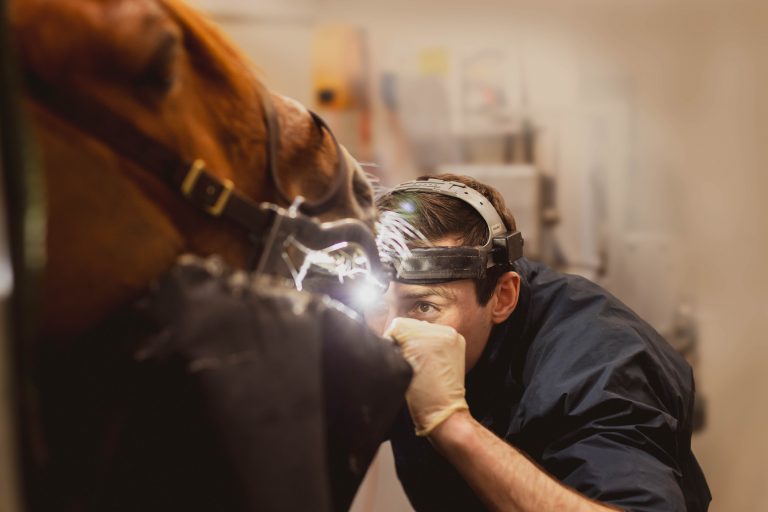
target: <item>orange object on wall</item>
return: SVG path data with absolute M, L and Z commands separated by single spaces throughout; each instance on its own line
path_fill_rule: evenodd
M 366 84 L 364 33 L 360 29 L 347 25 L 332 24 L 334 25 L 322 25 L 316 28 L 313 40 L 312 55 L 312 76 L 314 99 L 318 108 L 333 110 L 346 110 L 359 108 L 365 104 Z

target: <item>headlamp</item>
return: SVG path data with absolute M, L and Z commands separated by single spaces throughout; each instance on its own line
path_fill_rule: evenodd
M 484 245 L 475 247 L 432 247 L 411 249 L 409 256 L 398 258 L 391 258 L 391 271 L 393 280 L 406 283 L 419 284 L 437 283 L 460 279 L 482 279 L 486 277 L 488 270 L 499 265 L 510 265 L 523 255 L 523 239 L 520 231 L 508 232 L 501 217 L 489 200 L 479 192 L 468 186 L 458 182 L 430 178 L 425 180 L 418 180 L 406 182 L 394 188 L 391 193 L 429 192 L 453 197 L 466 203 L 479 213 L 488 226 L 489 237 Z

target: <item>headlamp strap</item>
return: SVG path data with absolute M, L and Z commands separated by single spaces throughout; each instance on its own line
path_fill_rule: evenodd
M 486 248 L 494 237 L 502 236 L 506 231 L 506 227 L 500 215 L 496 210 L 491 201 L 478 191 L 462 183 L 434 178 L 427 178 L 410 181 L 400 184 L 393 189 L 391 193 L 425 192 L 449 196 L 457 199 L 471 206 L 485 221 L 489 230 L 489 237 L 486 243 Z

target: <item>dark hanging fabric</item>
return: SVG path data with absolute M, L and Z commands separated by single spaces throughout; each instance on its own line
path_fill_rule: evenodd
M 377 337 L 341 305 L 327 298 L 274 285 L 268 278 L 252 278 L 243 273 L 230 273 L 218 261 L 189 258 L 161 278 L 145 297 L 73 346 L 49 351 L 41 372 L 43 409 L 51 462 L 38 497 L 40 509 L 116 511 L 323 511 L 347 509 L 375 453 L 404 403 L 404 396 L 412 370 L 391 342 Z

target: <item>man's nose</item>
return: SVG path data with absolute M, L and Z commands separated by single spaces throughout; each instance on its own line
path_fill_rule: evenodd
M 392 321 L 393 320 L 398 316 L 397 313 L 396 309 L 394 307 L 390 307 L 389 306 L 387 315 L 382 327 L 382 330 L 380 334 L 383 334 L 389 327 Z

